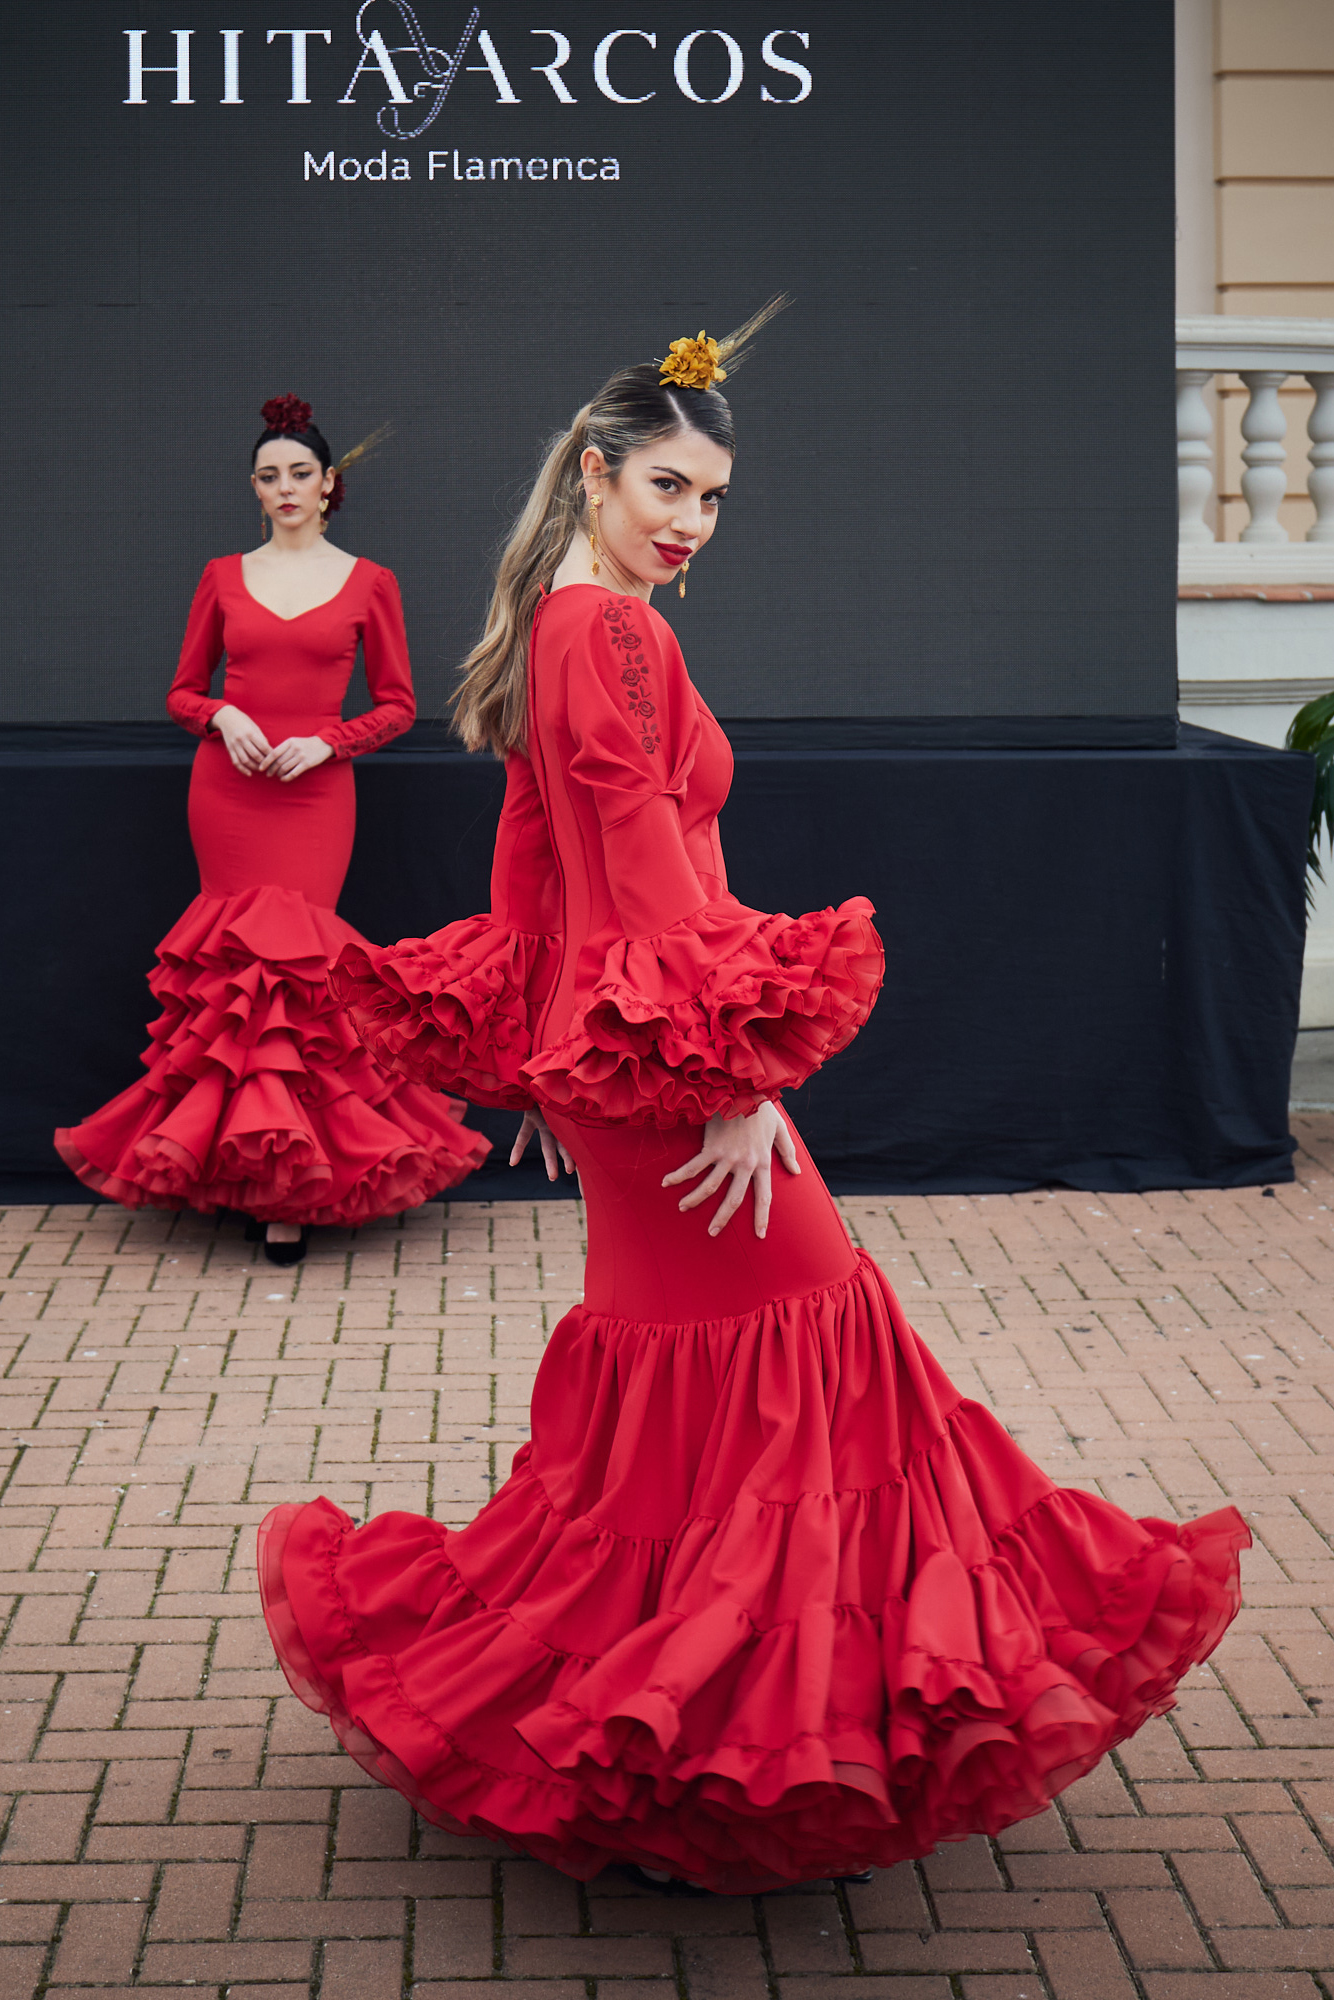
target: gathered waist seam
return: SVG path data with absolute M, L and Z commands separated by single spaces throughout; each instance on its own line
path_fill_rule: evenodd
M 777 1294 L 744 1311 L 711 1318 L 698 1318 L 675 1320 L 655 1320 L 622 1313 L 602 1311 L 581 1300 L 570 1310 L 603 1322 L 666 1333 L 687 1332 L 703 1327 L 722 1327 L 742 1324 L 780 1306 L 804 1303 L 849 1290 L 858 1284 L 867 1265 L 878 1272 L 878 1268 L 868 1252 L 858 1248 L 856 1267 L 845 1278 L 815 1287 L 808 1291 Z

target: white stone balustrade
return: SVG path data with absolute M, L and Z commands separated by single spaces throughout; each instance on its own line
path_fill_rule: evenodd
M 1176 320 L 1180 581 L 1187 584 L 1234 583 L 1334 583 L 1334 320 L 1208 315 Z M 1239 375 L 1249 394 L 1241 429 L 1244 438 L 1242 492 L 1250 516 L 1238 542 L 1218 542 L 1205 516 L 1216 486 L 1212 467 L 1214 422 L 1204 390 L 1216 375 Z M 1284 443 L 1287 425 L 1278 391 L 1291 376 L 1303 378 L 1315 395 L 1308 423 L 1310 470 L 1306 487 L 1316 516 L 1303 542 L 1291 542 L 1278 516 L 1287 485 Z

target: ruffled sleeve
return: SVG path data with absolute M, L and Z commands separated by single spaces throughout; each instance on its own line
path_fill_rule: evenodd
M 397 581 L 391 571 L 381 568 L 371 590 L 361 632 L 367 682 L 373 705 L 367 712 L 319 732 L 340 761 L 375 750 L 412 727 L 416 711 L 402 603 Z
M 687 847 L 679 808 L 699 747 L 700 709 L 670 628 L 636 600 L 607 597 L 589 630 L 585 657 L 568 662 L 566 684 L 571 782 L 590 791 L 601 830 L 603 862 L 619 925 L 566 1034 L 525 1064 L 522 1073 L 538 1103 L 583 1120 L 666 1125 L 748 1113 L 786 1088 L 799 1085 L 854 1036 L 871 1011 L 883 977 L 883 952 L 866 898 L 796 919 L 754 911 L 701 880 Z
M 361 1041 L 382 1066 L 428 1087 L 455 1091 L 478 1105 L 527 1109 L 533 1098 L 519 1071 L 532 1052 L 536 1026 L 559 966 L 560 936 L 559 877 L 529 759 L 513 752 L 507 762 L 506 798 L 497 835 L 490 914 L 456 921 L 424 939 L 407 939 L 387 948 L 347 946 L 329 973 L 330 989 L 346 1010 Z
M 177 670 L 166 700 L 167 711 L 173 721 L 200 737 L 208 736 L 213 717 L 226 702 L 209 697 L 210 682 L 224 652 L 223 616 L 219 597 L 215 562 L 207 564 L 194 594 Z

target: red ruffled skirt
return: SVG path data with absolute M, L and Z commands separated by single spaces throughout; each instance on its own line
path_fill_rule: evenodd
M 145 1076 L 79 1125 L 55 1133 L 61 1157 L 88 1186 L 127 1207 L 235 1209 L 265 1221 L 353 1225 L 420 1204 L 468 1175 L 489 1153 L 489 1141 L 460 1123 L 464 1105 L 387 1073 L 364 1049 L 327 987 L 328 967 L 347 946 L 366 943 L 350 925 L 294 888 L 260 885 L 232 895 L 199 895 L 163 940 L 148 984 L 164 1010 L 151 1026 Z
M 440 1825 L 494 1836 L 581 1879 L 621 1858 L 738 1894 L 899 1860 L 1030 1815 L 1171 1700 L 1180 1677 L 1214 1647 L 1239 1605 L 1238 1554 L 1251 1537 L 1232 1508 L 1183 1525 L 1134 1520 L 1101 1498 L 1055 1487 L 982 1406 L 963 1400 L 908 1324 L 881 1271 L 853 1249 L 805 1152 L 800 1180 L 775 1169 L 774 1215 L 766 1245 L 756 1243 L 745 1211 L 715 1240 L 659 1184 L 697 1145 L 698 1133 L 580 1129 L 557 1121 L 578 1159 L 591 1222 L 587 1297 L 554 1332 L 534 1388 L 531 1437 L 505 1486 L 464 1531 L 394 1512 L 359 1527 L 326 1500 L 274 1509 L 260 1530 L 260 1584 L 271 1635 L 289 1682 L 365 1768 Z M 675 1300 L 688 1314 L 646 1314 Z

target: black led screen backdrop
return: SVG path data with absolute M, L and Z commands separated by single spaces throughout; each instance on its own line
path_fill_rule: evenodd
M 290 390 L 310 400 L 337 453 L 386 420 L 396 432 L 375 463 L 354 473 L 337 539 L 395 569 L 403 585 L 423 713 L 436 714 L 484 609 L 488 559 L 547 435 L 620 363 L 661 355 L 678 334 L 725 330 L 779 289 L 796 300 L 730 385 L 742 446 L 716 542 L 692 568 L 687 603 L 663 599 L 704 693 L 724 717 L 1080 717 L 1167 718 L 1174 708 L 1171 8 L 1146 0 L 712 0 L 708 10 L 576 0 L 298 0 L 58 0 L 3 10 L 5 605 L 0 721 L 157 719 L 202 563 L 258 539 L 247 464 L 263 399 Z

